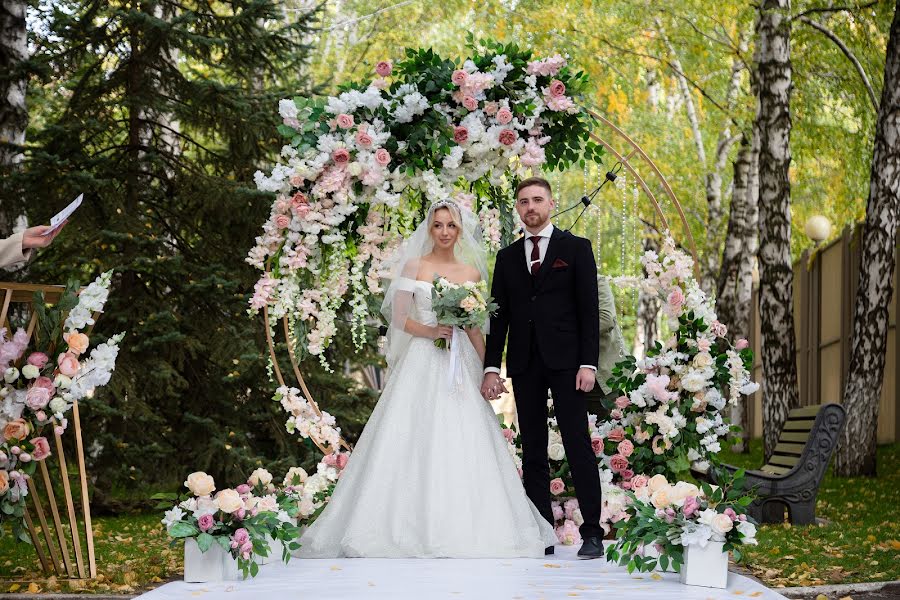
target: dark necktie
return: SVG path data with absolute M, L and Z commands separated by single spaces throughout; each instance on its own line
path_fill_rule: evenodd
M 532 276 L 536 276 L 541 266 L 540 257 L 540 247 L 539 249 L 540 236 L 532 236 L 530 239 L 532 243 L 532 250 L 530 259 L 531 263 L 530 270 Z

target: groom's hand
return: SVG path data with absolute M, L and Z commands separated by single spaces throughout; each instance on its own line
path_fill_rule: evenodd
M 595 372 L 591 369 L 583 367 L 578 370 L 576 377 L 576 390 L 584 392 L 590 392 L 594 387 L 596 381 L 595 378 Z
M 507 391 L 503 383 L 503 381 L 497 373 L 490 372 L 490 373 L 485 374 L 481 388 L 481 394 L 485 400 L 493 400 L 498 398 L 501 393 L 506 393 Z

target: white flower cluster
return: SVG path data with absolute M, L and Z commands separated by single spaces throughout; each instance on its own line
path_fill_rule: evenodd
M 112 372 L 115 368 L 119 350 L 119 345 L 126 334 L 123 332 L 115 335 L 97 346 L 92 350 L 89 358 L 83 362 L 79 371 L 72 379 L 68 392 L 62 394 L 62 398 L 68 403 L 93 394 L 94 390 L 98 387 L 104 386 L 109 382 Z
M 338 449 L 340 441 L 340 429 L 336 427 L 334 417 L 325 411 L 316 411 L 299 389 L 282 385 L 276 391 L 274 399 L 280 402 L 285 411 L 291 415 L 287 421 L 286 428 L 289 433 L 297 433 L 303 438 L 308 438 L 322 448 Z
M 64 325 L 64 331 L 80 330 L 94 324 L 93 313 L 102 311 L 108 297 L 112 271 L 107 271 L 101 275 L 79 294 L 77 306 L 70 311 Z

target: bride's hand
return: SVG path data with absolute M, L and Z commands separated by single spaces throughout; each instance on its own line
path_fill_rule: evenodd
M 438 325 L 431 328 L 431 340 L 444 339 L 450 342 L 453 334 L 453 329 L 451 326 L 443 325 Z

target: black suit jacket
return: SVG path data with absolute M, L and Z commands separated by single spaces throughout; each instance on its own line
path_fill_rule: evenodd
M 536 336 L 537 347 L 545 365 L 552 370 L 578 369 L 580 365 L 597 365 L 599 350 L 599 318 L 597 270 L 590 241 L 554 227 L 539 273 L 534 278 L 526 268 L 526 244 L 524 236 L 499 252 L 496 260 L 491 293 L 500 307 L 490 320 L 490 332 L 486 344 L 485 367 L 500 367 L 503 350 L 508 335 L 507 372 L 510 377 L 529 369 L 532 335 Z

